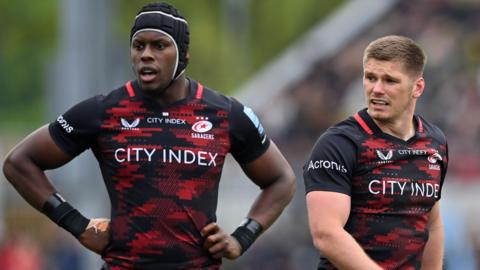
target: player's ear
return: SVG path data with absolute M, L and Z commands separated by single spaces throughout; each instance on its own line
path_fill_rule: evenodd
M 423 77 L 419 77 L 415 82 L 414 85 L 413 94 L 413 98 L 419 98 L 423 93 L 425 86 L 425 82 Z

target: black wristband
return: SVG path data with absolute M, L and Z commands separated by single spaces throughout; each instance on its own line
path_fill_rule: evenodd
M 57 193 L 53 193 L 47 200 L 44 204 L 42 208 L 42 212 L 47 216 L 54 222 L 69 232 L 77 238 L 84 232 L 89 223 L 89 219 L 85 218 L 79 211 L 74 208 L 67 202 Z
M 236 238 L 242 248 L 242 254 L 251 246 L 256 239 L 261 233 L 263 229 L 261 225 L 256 221 L 250 218 L 246 218 L 241 224 L 231 235 Z

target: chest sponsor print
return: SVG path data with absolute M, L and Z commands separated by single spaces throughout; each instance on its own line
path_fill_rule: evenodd
M 374 179 L 369 182 L 368 186 L 368 190 L 370 194 L 377 195 L 389 195 L 410 196 L 414 197 L 437 198 L 439 197 L 440 187 L 439 183 L 433 183 L 422 181 L 410 181 L 388 180 L 382 180 Z
M 188 164 L 192 164 L 200 166 L 216 167 L 219 158 L 217 153 L 206 151 L 196 151 L 185 149 L 179 149 L 177 150 L 168 148 L 158 149 L 155 148 L 151 149 L 140 147 L 129 147 L 125 148 L 117 148 L 114 153 L 114 158 L 118 163 L 129 162 L 158 162 L 167 163 Z

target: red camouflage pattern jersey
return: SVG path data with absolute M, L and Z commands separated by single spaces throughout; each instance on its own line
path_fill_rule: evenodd
M 230 98 L 205 87 L 189 78 L 189 96 L 164 108 L 141 93 L 136 82 L 130 82 L 106 95 L 97 95 L 74 106 L 49 125 L 49 131 L 56 144 L 68 154 L 75 156 L 90 148 L 98 161 L 111 202 L 111 240 L 102 257 L 111 269 L 218 269 L 222 261 L 212 258 L 202 247 L 204 240 L 199 231 L 208 223 L 216 221 L 216 212 L 219 182 L 225 157 L 230 152 L 241 165 L 254 160 L 266 151 L 270 143 L 258 119 L 251 109 Z
M 448 164 L 448 151 L 445 136 L 437 127 L 427 122 L 419 116 L 415 116 L 416 133 L 408 142 L 382 132 L 364 109 L 353 116 L 327 130 L 319 139 L 313 149 L 310 157 L 304 166 L 304 180 L 307 193 L 314 191 L 328 191 L 344 193 L 351 197 L 351 211 L 345 228 L 356 240 L 370 257 L 385 269 L 420 269 L 423 251 L 428 238 L 427 226 L 429 213 L 433 206 L 441 198 L 441 191 Z M 321 256 L 318 269 L 336 269 L 326 258 Z

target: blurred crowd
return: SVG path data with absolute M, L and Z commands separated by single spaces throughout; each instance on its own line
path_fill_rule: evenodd
M 7 207 L 4 218 L 5 222 L 3 231 L 0 231 L 0 270 L 80 270 L 85 269 L 80 248 L 75 239 L 38 213 L 24 203 L 14 203 L 15 207 Z
M 480 19 L 480 3 L 473 1 L 460 1 L 432 0 L 430 1 L 399 1 L 393 12 L 389 13 L 367 31 L 357 37 L 337 54 L 318 63 L 311 73 L 287 92 L 288 99 L 296 102 L 296 118 L 281 135 L 285 146 L 293 151 L 297 159 L 302 159 L 316 139 L 328 126 L 344 118 L 353 111 L 362 109 L 363 99 L 358 101 L 358 106 L 346 113 L 344 103 L 352 92 L 362 92 L 360 95 L 354 94 L 356 98 L 363 98 L 361 82 L 362 72 L 362 51 L 370 41 L 380 36 L 390 34 L 398 34 L 412 37 L 422 45 L 427 52 L 428 60 L 425 76 L 427 87 L 418 104 L 417 112 L 441 127 L 448 137 L 450 154 L 449 175 L 455 175 L 456 181 L 478 181 L 480 173 L 480 122 L 474 116 L 480 113 L 479 103 L 480 99 Z

